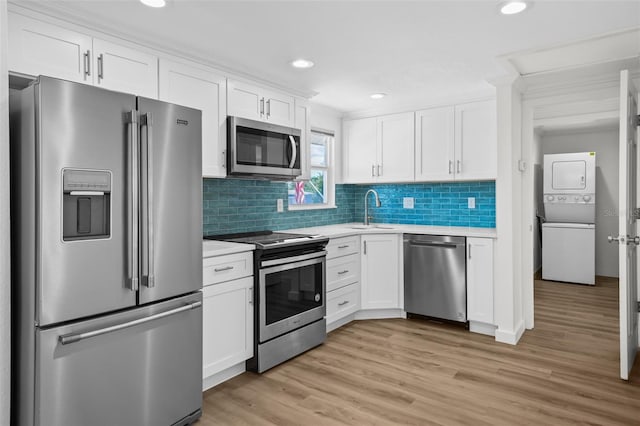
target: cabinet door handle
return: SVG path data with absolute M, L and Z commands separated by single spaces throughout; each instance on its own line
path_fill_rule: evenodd
M 87 50 L 85 54 L 84 52 L 84 66 L 85 70 L 84 71 L 85 77 L 89 76 L 91 75 L 90 62 L 90 50 Z
M 377 176 L 381 176 L 381 165 L 377 165 Z
M 260 101 L 260 116 L 263 116 L 264 114 L 264 98 L 261 98 Z
M 340 271 L 336 274 L 341 275 L 345 274 L 349 272 L 349 270 L 342 270 L 344 271 Z
M 227 267 L 215 268 L 214 271 L 216 272 L 220 272 L 234 269 L 234 266 L 225 266 Z
M 371 174 L 372 177 L 375 177 L 375 165 L 372 165 Z
M 457 173 L 461 173 L 461 161 L 459 160 L 457 160 Z
M 252 287 L 248 289 L 248 303 L 252 305 L 253 303 L 253 287 Z
M 266 107 L 267 105 L 266 114 L 267 118 L 269 118 L 271 114 L 270 113 L 270 99 L 266 101 Z
M 104 79 L 103 66 L 104 59 L 103 54 L 100 54 L 98 58 L 98 78 L 100 79 Z
M 363 254 L 366 255 L 367 253 L 367 243 L 365 240 L 363 243 L 364 247 L 363 248 Z
M 454 163 L 450 160 L 449 159 L 449 163 L 448 172 L 450 174 L 452 174 L 452 163 Z
M 350 301 L 346 300 L 337 304 L 339 305 L 337 306 L 343 306 L 349 303 L 349 302 Z
M 347 248 L 349 247 L 348 243 L 347 245 L 344 245 L 338 246 L 338 249 L 342 249 Z
M 471 255 L 472 250 L 472 246 L 473 245 L 469 244 L 468 249 L 468 258 L 471 259 L 472 257 L 472 253 Z

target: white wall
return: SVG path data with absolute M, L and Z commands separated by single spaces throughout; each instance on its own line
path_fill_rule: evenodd
M 617 213 L 619 198 L 618 188 L 619 150 L 618 142 L 619 132 L 617 128 L 576 132 L 566 132 L 545 134 L 542 138 L 542 154 L 549 154 L 592 151 L 596 152 L 596 261 L 595 271 L 597 275 L 613 277 L 618 277 L 618 246 L 607 242 L 607 235 L 618 235 L 618 217 Z
M 534 203 L 535 211 L 533 212 L 534 216 L 533 224 L 534 254 L 533 271 L 534 273 L 540 269 L 542 265 L 541 240 L 540 231 L 540 227 L 536 216 L 544 214 L 543 205 L 543 159 L 541 138 L 537 131 L 534 134 L 534 161 L 533 166 L 534 194 L 535 198 Z
M 7 44 L 7 6 L 6 1 L 0 0 L 0 425 L 8 425 L 10 416 L 10 282 L 10 232 L 9 199 L 9 164 L 8 85 Z
M 497 123 L 498 163 L 496 185 L 496 226 L 497 236 L 494 252 L 494 311 L 497 328 L 495 336 L 497 341 L 510 344 L 516 344 L 524 331 L 524 309 L 522 289 L 522 240 L 524 232 L 532 232 L 524 227 L 522 220 L 522 191 L 523 179 L 522 174 L 518 169 L 518 162 L 522 157 L 522 103 L 521 94 L 513 78 L 509 77 L 495 83 L 497 90 Z
M 311 117 L 310 119 L 312 128 L 316 128 L 322 130 L 334 131 L 334 181 L 337 183 L 342 183 L 342 113 L 327 107 L 317 104 L 310 103 Z

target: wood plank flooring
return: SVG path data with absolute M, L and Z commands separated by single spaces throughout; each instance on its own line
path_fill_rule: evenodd
M 391 319 L 353 322 L 331 333 L 325 344 L 263 374 L 246 373 L 204 393 L 204 414 L 197 425 L 385 425 L 400 424 L 423 425 L 505 425 L 526 424 L 549 425 L 588 424 L 617 425 L 640 425 L 640 365 L 636 365 L 633 377 L 628 383 L 619 379 L 617 279 L 600 278 L 596 287 L 535 281 L 535 330 L 527 331 L 517 346 L 496 343 L 493 338 L 472 333 L 457 327 L 416 320 Z

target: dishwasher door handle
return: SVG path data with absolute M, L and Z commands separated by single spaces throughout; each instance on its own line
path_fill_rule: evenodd
M 413 246 L 437 247 L 450 248 L 457 248 L 455 247 L 463 246 L 463 244 L 447 243 L 439 242 L 415 241 L 410 241 L 409 244 Z

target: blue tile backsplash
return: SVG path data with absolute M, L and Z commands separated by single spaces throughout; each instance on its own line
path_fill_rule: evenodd
M 395 184 L 371 185 L 336 185 L 336 208 L 319 210 L 287 211 L 287 183 L 239 179 L 203 179 L 203 234 L 217 234 L 265 230 L 275 230 L 363 221 L 364 213 L 364 194 L 369 188 L 377 189 L 383 206 L 376 208 L 373 201 L 373 195 L 369 197 L 370 214 L 373 222 L 450 226 L 495 227 L 495 185 L 494 181 L 478 182 Z M 403 197 L 414 197 L 414 209 L 403 209 Z M 278 198 L 284 199 L 285 211 L 281 213 L 276 212 L 276 202 Z M 467 209 L 467 197 L 476 197 L 476 209 Z

